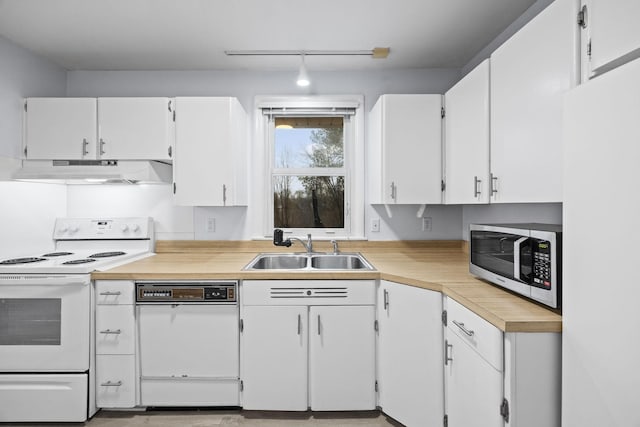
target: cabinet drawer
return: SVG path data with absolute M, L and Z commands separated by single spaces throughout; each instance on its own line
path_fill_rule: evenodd
M 96 309 L 96 354 L 134 354 L 135 344 L 135 319 L 134 310 L 135 306 L 131 305 L 122 305 L 118 306 L 98 306 Z
M 99 408 L 130 408 L 136 406 L 135 391 L 136 387 L 135 374 L 135 355 L 98 355 L 96 358 L 96 403 Z
M 131 281 L 107 280 L 109 281 L 96 281 L 96 304 L 102 305 L 134 304 L 135 300 L 134 283 Z
M 473 348 L 486 360 L 497 369 L 503 371 L 503 332 L 465 307 L 450 298 L 447 298 L 447 327 L 454 333 Z

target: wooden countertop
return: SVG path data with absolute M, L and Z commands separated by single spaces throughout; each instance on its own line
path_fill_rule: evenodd
M 157 253 L 153 256 L 105 271 L 92 273 L 92 279 L 114 280 L 237 279 L 382 279 L 441 292 L 457 301 L 505 332 L 562 332 L 562 318 L 556 312 L 475 278 L 468 271 L 468 257 L 462 241 L 375 242 L 340 242 L 340 249 L 345 252 L 359 252 L 375 267 L 376 271 L 333 271 L 329 272 L 307 271 L 242 271 L 243 267 L 247 264 L 260 252 L 296 252 L 285 248 L 275 247 L 269 242 L 171 241 L 159 241 L 156 246 Z M 327 242 L 314 243 L 316 251 L 331 251 Z

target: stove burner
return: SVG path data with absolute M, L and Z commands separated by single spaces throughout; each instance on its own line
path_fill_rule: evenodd
M 73 253 L 69 252 L 51 252 L 53 253 L 48 253 L 41 256 L 46 257 L 56 257 L 60 256 L 73 255 Z
M 87 263 L 94 262 L 97 260 L 95 259 L 79 259 L 75 260 L 72 260 L 64 262 L 61 264 L 68 265 L 83 264 Z
M 45 258 L 33 257 L 29 257 L 27 258 L 20 258 L 5 260 L 0 262 L 0 264 L 5 265 L 13 265 L 20 264 L 33 263 L 47 260 Z
M 125 253 L 127 252 L 118 251 L 115 251 L 111 252 L 103 252 L 90 255 L 89 258 L 102 258 L 118 256 L 127 254 Z

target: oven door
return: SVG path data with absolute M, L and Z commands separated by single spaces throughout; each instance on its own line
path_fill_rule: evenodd
M 90 320 L 90 301 L 91 296 L 90 275 L 61 275 L 13 274 L 0 276 L 0 372 L 83 372 L 89 370 Z

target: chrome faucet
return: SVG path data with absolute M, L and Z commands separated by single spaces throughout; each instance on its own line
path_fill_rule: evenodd
M 307 240 L 306 242 L 299 238 L 295 237 L 291 237 L 283 241 L 283 231 L 280 229 L 274 229 L 274 236 L 273 241 L 274 245 L 279 246 L 291 247 L 293 239 L 299 242 L 304 246 L 307 253 L 309 254 L 313 253 L 313 249 L 312 236 L 311 234 L 307 234 Z
M 333 253 L 334 255 L 339 253 L 338 243 L 337 240 L 331 240 L 331 242 L 333 246 Z

